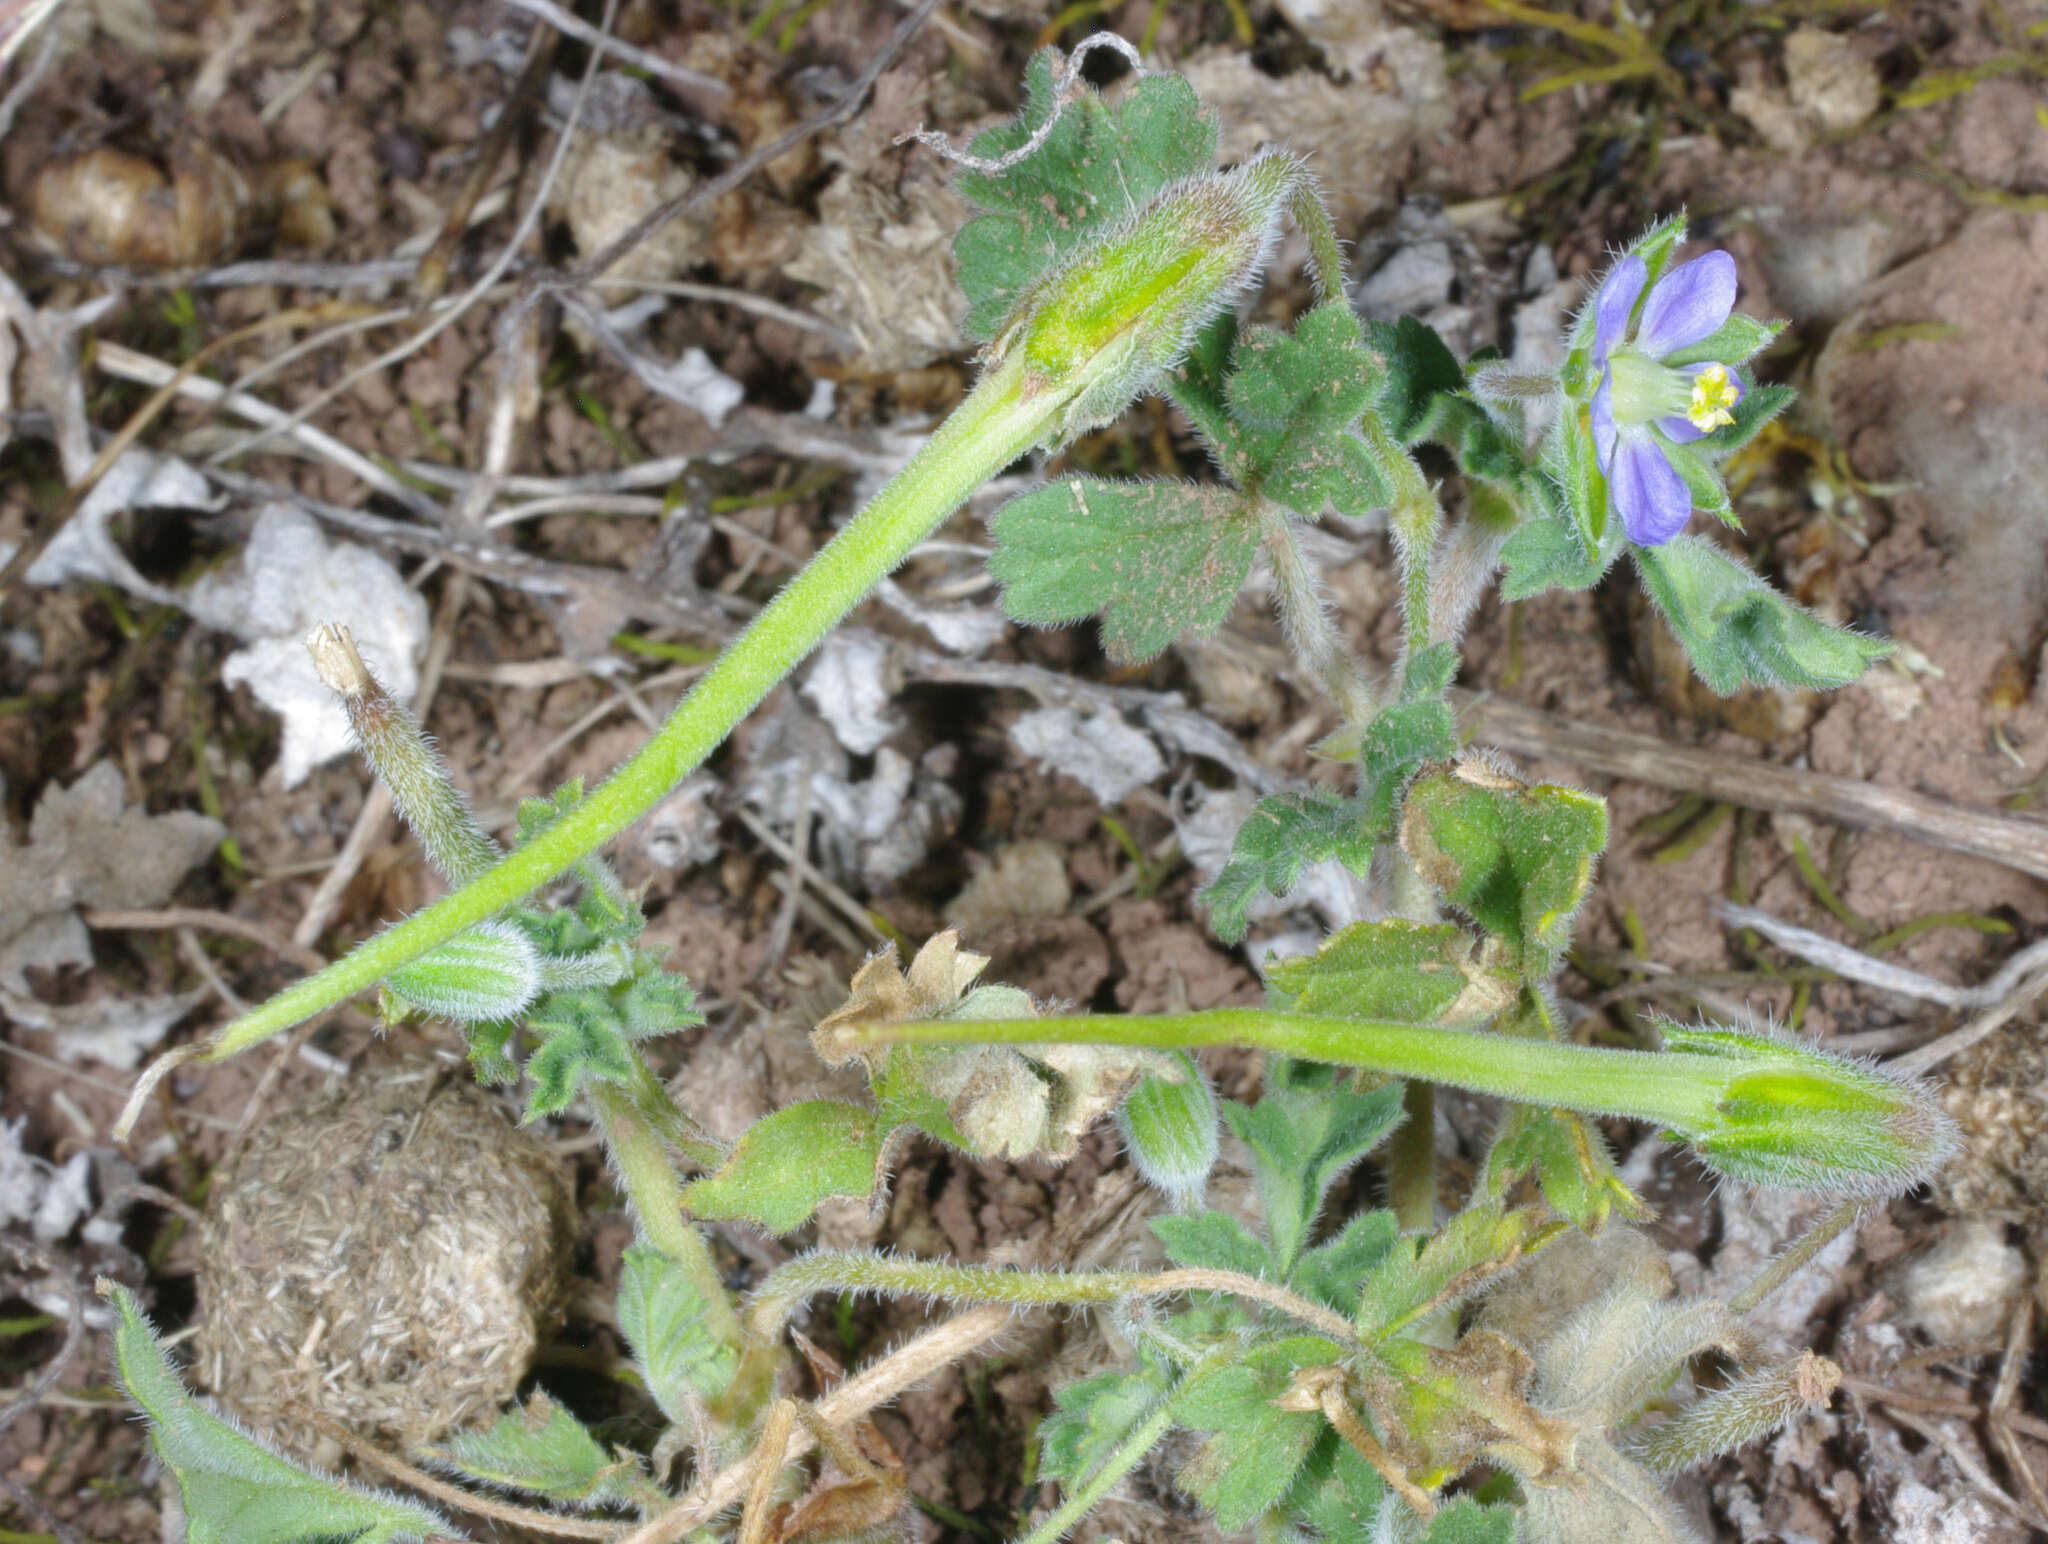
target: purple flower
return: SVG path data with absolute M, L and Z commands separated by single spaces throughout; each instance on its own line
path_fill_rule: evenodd
M 1730 254 L 1716 250 L 1668 271 L 1642 296 L 1648 269 L 1640 256 L 1626 256 L 1610 271 L 1595 297 L 1592 365 L 1601 375 L 1589 408 L 1600 468 L 1607 478 L 1611 507 L 1620 513 L 1628 539 L 1641 546 L 1663 545 L 1684 528 L 1693 510 L 1692 494 L 1665 447 L 1687 444 L 1733 419 L 1730 410 L 1743 396 L 1744 383 L 1727 365 L 1710 362 L 1671 366 L 1664 360 L 1707 339 L 1730 317 L 1737 289 L 1736 265 Z M 1633 339 L 1626 336 L 1639 296 L 1643 303 Z

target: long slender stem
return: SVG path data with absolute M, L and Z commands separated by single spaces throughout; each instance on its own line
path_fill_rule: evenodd
M 863 596 L 982 483 L 1034 444 L 1066 398 L 1053 389 L 1025 396 L 1022 356 L 1014 355 L 990 373 L 903 471 L 774 598 L 643 748 L 569 815 L 444 900 L 370 940 L 351 954 L 226 1025 L 208 1046 L 206 1060 L 221 1061 L 370 985 L 437 944 L 530 893 L 638 818 L 703 761 L 766 693 L 795 667 Z
M 667 1147 L 628 1089 L 606 1081 L 592 1084 L 591 1096 L 602 1126 L 606 1143 L 646 1241 L 682 1266 L 704 1307 L 707 1324 L 719 1338 L 737 1350 L 746 1344 L 745 1329 L 726 1292 L 702 1235 L 684 1216 L 679 1181 Z
M 1200 1291 L 1225 1292 L 1266 1304 L 1346 1344 L 1356 1339 L 1355 1327 L 1339 1314 L 1270 1282 L 1232 1272 L 1208 1269 L 1178 1269 L 1152 1273 L 1031 1271 L 912 1259 L 862 1252 L 823 1252 L 802 1257 L 775 1270 L 756 1291 L 749 1305 L 746 1329 L 755 1346 L 778 1343 L 795 1309 L 809 1296 L 826 1290 L 914 1294 L 962 1302 L 999 1302 L 1021 1307 L 1115 1302 L 1139 1296 L 1161 1296 Z
M 1257 1047 L 1307 1059 L 1448 1084 L 1497 1097 L 1650 1121 L 1681 1130 L 1701 1130 L 1717 1122 L 1716 1096 L 1741 1066 L 1727 1059 L 1694 1053 L 1609 1050 L 1429 1025 L 1229 1008 L 1182 1014 L 1099 1016 L 989 1021 L 927 1021 L 844 1027 L 838 1041 L 848 1051 L 895 1043 L 1094 1044 L 1189 1050 L 1224 1045 Z
M 1437 1184 L 1435 1142 L 1435 1092 L 1432 1084 L 1413 1078 L 1405 1083 L 1402 1100 L 1405 1119 L 1389 1140 L 1386 1167 L 1389 1204 L 1404 1232 L 1434 1232 L 1437 1219 Z

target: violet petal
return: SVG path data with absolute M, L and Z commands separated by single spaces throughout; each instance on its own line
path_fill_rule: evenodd
M 1688 488 L 1648 432 L 1636 432 L 1621 438 L 1609 477 L 1610 498 L 1620 514 L 1629 540 L 1640 546 L 1660 546 L 1681 531 L 1691 518 L 1692 506 Z
M 1623 339 L 1629 318 L 1647 277 L 1647 267 L 1640 257 L 1629 255 L 1619 260 L 1602 283 L 1594 302 L 1595 330 L 1592 359 L 1596 365 L 1604 363 L 1612 347 Z
M 1736 261 L 1725 251 L 1711 251 L 1668 272 L 1653 287 L 1645 303 L 1636 344 L 1647 355 L 1656 360 L 1706 339 L 1726 321 L 1732 310 L 1738 286 Z
M 1590 419 L 1596 447 L 1597 463 L 1605 472 L 1614 454 L 1617 432 L 1612 410 L 1612 370 L 1606 368 L 1590 404 Z

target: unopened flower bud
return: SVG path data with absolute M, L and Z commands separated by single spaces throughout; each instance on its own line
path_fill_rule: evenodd
M 387 691 L 365 664 L 347 627 L 330 623 L 317 626 L 305 641 L 318 677 L 340 698 L 358 746 L 437 870 L 455 884 L 465 883 L 492 865 L 500 854 L 496 844 L 478 825 L 466 797 L 454 784 L 446 766 L 416 718 Z
M 542 985 L 542 962 L 533 942 L 511 923 L 487 920 L 394 971 L 383 983 L 390 997 L 429 1015 L 467 1024 L 506 1019 L 517 1015 L 534 1001 Z
M 1903 1193 L 1929 1177 L 1958 1142 L 1957 1129 L 1928 1085 L 1772 1035 L 1719 1027 L 1690 1027 L 1668 1022 L 1660 1025 L 1667 1050 L 1728 1062 L 1728 1075 L 1715 1095 L 1712 1118 L 1681 1133 L 1715 1171 L 1763 1186 L 1853 1197 L 1881 1198 Z
M 1183 1210 L 1199 1205 L 1218 1154 L 1218 1111 L 1214 1095 L 1198 1065 L 1184 1051 L 1173 1056 L 1181 1067 L 1178 1079 L 1151 1073 L 1139 1079 L 1117 1111 L 1118 1126 L 1135 1165 L 1145 1180 Z
M 1283 212 L 1311 183 L 1304 162 L 1289 153 L 1269 150 L 1231 171 L 1175 183 L 1053 269 L 1025 296 L 991 348 L 995 360 L 1022 349 L 1027 397 L 1047 390 L 1073 395 L 1054 426 L 1064 438 L 1111 420 L 1162 372 L 1182 359 L 1198 331 L 1254 283 L 1269 256 Z

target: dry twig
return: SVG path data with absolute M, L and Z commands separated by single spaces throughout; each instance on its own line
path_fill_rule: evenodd
M 1902 836 L 1925 844 L 1996 862 L 2036 877 L 2048 878 L 2048 823 L 1963 806 L 1902 790 L 1711 752 L 1679 748 L 1647 736 L 1570 719 L 1497 698 L 1457 692 L 1453 699 L 1477 739 L 1523 756 L 1556 758 L 1590 771 L 1755 809 L 1795 813 Z
M 1975 987 L 1955 986 L 1857 950 L 1815 932 L 1783 921 L 1759 908 L 1717 902 L 1711 909 L 1714 916 L 1731 928 L 1754 928 L 1783 949 L 1850 980 L 1957 1009 L 1972 1009 L 1994 1004 L 2013 993 L 2034 971 L 2048 969 L 2048 939 L 2017 952 L 1992 978 Z

